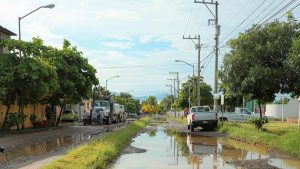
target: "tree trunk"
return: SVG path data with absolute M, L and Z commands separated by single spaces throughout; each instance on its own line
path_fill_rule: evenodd
M 64 108 L 64 104 L 63 103 L 60 111 L 59 116 L 57 120 L 57 126 L 60 121 L 60 117 L 61 119 L 62 112 Z
M 4 127 L 6 123 L 7 117 L 8 116 L 11 105 L 12 104 L 8 104 L 7 106 L 6 104 L 7 108 L 6 113 L 4 117 L 2 128 Z
M 262 117 L 261 104 L 260 99 L 258 99 L 258 102 L 260 114 L 260 119 L 262 119 Z

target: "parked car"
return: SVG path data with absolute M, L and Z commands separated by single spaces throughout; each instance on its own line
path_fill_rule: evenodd
M 254 118 L 258 118 L 259 116 L 259 114 L 256 114 L 245 108 L 236 107 L 235 110 L 235 112 L 223 112 L 218 113 L 219 120 L 228 121 L 244 122 L 248 120 L 249 119 Z M 267 116 L 263 115 L 263 118 L 267 118 Z
M 135 113 L 133 113 L 129 112 L 127 118 L 137 118 L 137 114 Z
M 73 121 L 73 122 L 78 120 L 78 115 L 71 109 L 67 109 L 63 111 L 62 121 Z
M 216 128 L 217 126 L 218 120 L 217 113 L 212 111 L 211 110 L 209 106 L 194 106 L 192 107 L 191 107 L 190 111 L 187 117 L 188 128 L 191 132 L 194 131 L 195 128 L 200 127 L 204 129 L 209 129 L 211 130 Z

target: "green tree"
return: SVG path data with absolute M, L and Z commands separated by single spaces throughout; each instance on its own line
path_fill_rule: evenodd
M 232 49 L 229 54 L 225 55 L 223 62 L 222 76 L 223 84 L 230 96 L 246 96 L 252 99 L 257 99 L 260 108 L 262 103 L 273 101 L 276 93 L 290 91 L 291 87 L 289 81 L 291 70 L 288 65 L 289 61 L 289 52 L 297 33 L 295 22 L 291 18 L 286 22 L 275 21 L 262 26 L 255 25 L 244 33 L 242 33 L 235 39 L 230 40 L 229 44 Z M 262 119 L 261 107 L 260 109 L 260 116 Z
M 158 104 L 157 100 L 155 96 L 150 96 L 146 99 L 148 100 L 143 101 L 142 106 L 142 110 L 147 113 L 151 113 L 155 114 L 159 113 L 160 109 L 160 108 Z
M 189 88 L 190 90 L 190 94 L 191 106 L 195 106 L 197 103 L 197 95 L 195 82 L 197 81 L 196 77 L 192 77 L 194 78 L 190 78 L 187 82 L 183 83 L 181 88 L 180 91 L 179 97 L 176 99 L 175 104 L 176 104 L 178 108 L 184 109 L 189 107 Z M 212 90 L 211 86 L 202 81 L 200 87 L 200 101 L 201 105 L 206 105 L 211 106 L 213 103 L 213 99 Z
M 171 109 L 172 102 L 171 104 L 172 99 L 173 101 L 173 96 L 169 95 L 165 97 L 160 101 L 159 106 L 160 106 L 160 110 L 163 112 L 168 112 L 166 111 Z
M 63 49 L 50 48 L 45 52 L 44 58 L 47 59 L 50 64 L 55 66 L 58 77 L 58 82 L 59 86 L 58 90 L 54 91 L 51 95 L 44 99 L 44 102 L 49 103 L 53 105 L 59 105 L 63 109 L 66 104 L 74 104 L 79 102 L 83 99 L 89 99 L 92 95 L 92 85 L 98 85 L 98 80 L 96 77 L 96 69 L 91 66 L 86 58 L 84 58 L 82 52 L 78 51 L 76 47 L 72 47 L 69 41 L 64 40 Z M 60 120 L 62 112 L 62 109 L 57 119 Z
M 125 108 L 126 112 L 130 112 L 139 113 L 140 107 L 139 100 L 133 99 L 132 95 L 129 95 L 131 94 L 125 92 L 121 92 L 119 96 L 114 96 L 112 97 L 114 101 L 115 101 L 120 104 L 125 106 Z
M 19 108 L 18 117 L 23 129 L 24 127 L 24 107 L 29 104 L 35 104 L 39 102 L 42 98 L 48 95 L 50 91 L 56 90 L 58 85 L 56 80 L 57 76 L 54 68 L 42 59 L 40 57 L 40 52 L 37 51 L 43 51 L 44 48 L 38 48 L 41 46 L 35 42 L 37 41 L 27 42 L 15 40 L 3 40 L 0 44 L 2 47 L 6 47 L 10 50 L 10 54 L 1 56 L 5 65 L 1 65 L 1 69 L 7 73 L 1 74 L 2 84 L 1 83 L 3 93 L 2 98 L 5 98 L 3 102 L 7 107 L 7 111 L 4 119 L 4 124 L 5 126 L 8 112 L 9 114 L 10 105 L 17 101 Z M 22 52 L 21 56 L 19 51 L 23 51 Z M 7 56 L 12 58 L 8 59 Z M 17 130 L 19 127 L 17 125 Z

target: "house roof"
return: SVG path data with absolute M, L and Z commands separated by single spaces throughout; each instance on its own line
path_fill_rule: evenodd
M 1 32 L 8 35 L 12 36 L 16 36 L 16 34 L 5 28 L 0 25 L 0 32 Z

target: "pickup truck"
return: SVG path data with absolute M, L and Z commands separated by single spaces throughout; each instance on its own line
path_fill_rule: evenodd
M 249 110 L 245 108 L 236 107 L 235 110 L 235 112 L 223 112 L 218 113 L 219 120 L 228 121 L 244 122 L 248 120 L 249 119 L 254 118 L 258 118 L 259 116 L 259 114 L 255 114 Z M 263 115 L 263 118 L 267 118 L 267 117 Z
M 217 113 L 212 111 L 211 110 L 209 106 L 192 106 L 189 113 L 187 116 L 187 120 L 188 128 L 191 132 L 194 131 L 194 128 L 200 127 L 204 129 L 209 129 L 211 130 L 216 128 L 217 126 L 218 120 Z

